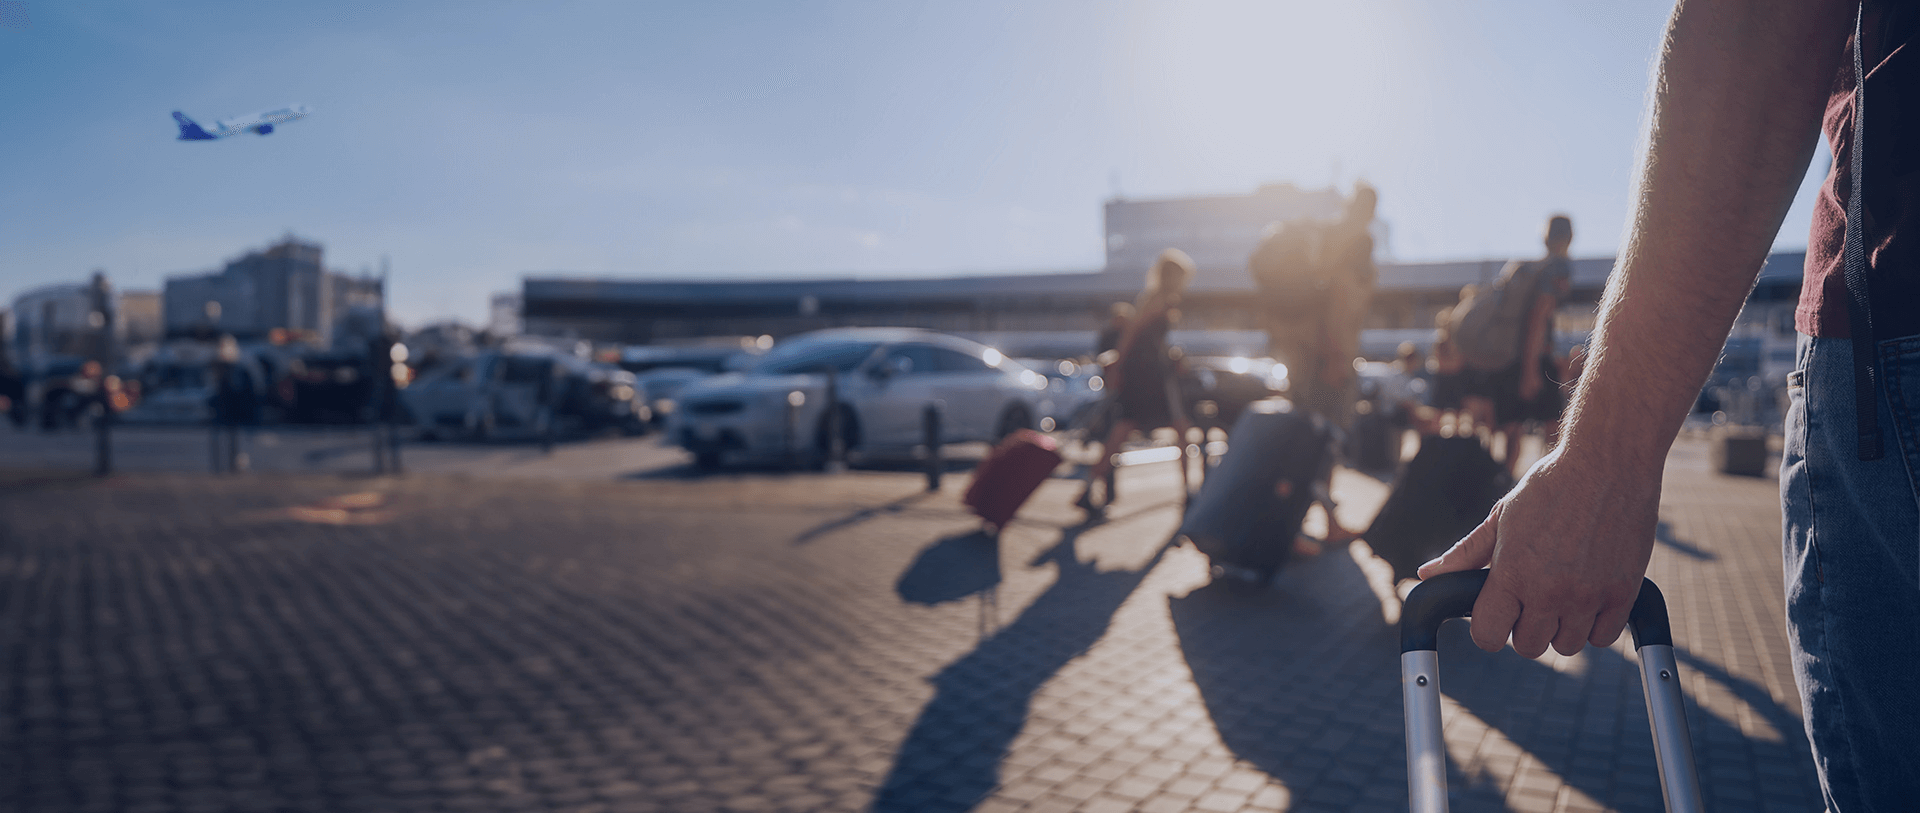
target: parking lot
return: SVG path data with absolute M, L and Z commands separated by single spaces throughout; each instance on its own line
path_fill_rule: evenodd
M 364 433 L 260 432 L 250 475 L 205 476 L 205 433 L 124 429 L 118 476 L 90 479 L 86 436 L 0 434 L 0 647 L 13 654 L 0 684 L 0 807 L 25 810 L 1090 810 L 1394 810 L 1406 807 L 1392 595 L 1368 557 L 1341 548 L 1295 565 L 1272 591 L 1251 595 L 1208 584 L 1203 557 L 1171 542 L 1180 504 L 1169 465 L 1126 468 L 1110 519 L 1089 526 L 1068 505 L 1077 483 L 1051 480 L 996 544 L 958 504 L 964 472 L 929 494 L 918 472 L 867 468 L 837 475 L 744 470 L 694 477 L 685 456 L 645 438 L 561 444 L 549 456 L 532 444 L 409 444 L 404 477 L 371 477 Z M 1712 809 L 1819 810 L 1783 641 L 1774 482 L 1709 474 L 1701 442 L 1686 438 L 1669 461 L 1661 538 L 1650 573 L 1669 593 L 1701 773 Z M 1633 658 L 1626 646 L 1536 662 L 1478 652 L 1457 629 L 1442 644 L 1455 810 L 1660 810 L 1661 804 Z M 1382 481 L 1342 469 L 1334 486 L 1349 524 L 1363 526 L 1388 489 Z

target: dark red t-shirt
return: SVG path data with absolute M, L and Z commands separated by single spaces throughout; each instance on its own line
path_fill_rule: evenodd
M 1862 56 L 1867 75 L 1863 207 L 1875 332 L 1883 339 L 1920 334 L 1920 36 L 1920 2 L 1867 2 L 1862 37 Z M 1850 175 L 1854 75 L 1849 38 L 1848 54 L 1835 78 L 1823 119 L 1823 129 L 1835 161 L 1816 198 L 1803 281 L 1796 317 L 1796 329 L 1810 335 L 1839 338 L 1849 337 L 1848 294 L 1844 281 L 1843 254 Z

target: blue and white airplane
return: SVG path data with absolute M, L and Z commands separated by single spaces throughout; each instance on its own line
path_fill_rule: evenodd
M 177 140 L 212 140 L 226 137 L 249 131 L 264 135 L 274 132 L 275 125 L 305 117 L 310 111 L 306 105 L 295 105 L 236 118 L 216 120 L 211 133 L 177 110 L 171 114 L 181 129 Z

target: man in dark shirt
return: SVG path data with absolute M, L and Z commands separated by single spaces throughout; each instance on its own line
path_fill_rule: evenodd
M 1781 477 L 1789 634 L 1808 732 L 1829 809 L 1835 813 L 1908 810 L 1920 796 L 1920 497 L 1908 471 L 1920 469 L 1920 218 L 1920 15 L 1914 2 L 1842 2 L 1838 0 L 1686 0 L 1673 13 L 1652 91 L 1652 124 L 1638 179 L 1631 229 L 1604 299 L 1592 357 L 1579 382 L 1563 442 L 1536 465 L 1475 532 L 1421 570 L 1421 575 L 1492 566 L 1471 618 L 1473 638 L 1494 650 L 1508 640 L 1525 656 L 1611 644 L 1621 632 L 1652 553 L 1664 458 L 1771 245 L 1823 127 L 1836 159 L 1816 211 L 1801 305 L 1798 367 L 1792 376 Z M 1873 330 L 1861 336 L 1843 275 L 1854 144 L 1864 142 L 1859 218 Z M 1853 353 L 1857 342 L 1878 379 L 1856 399 Z M 1864 110 L 1861 138 L 1854 138 L 1855 107 Z M 1885 440 L 1884 453 L 1874 457 L 1869 435 Z
M 1547 254 L 1539 260 L 1512 263 L 1503 273 L 1508 295 L 1528 299 L 1522 307 L 1519 345 L 1513 361 L 1504 368 L 1485 373 L 1479 384 L 1493 404 L 1493 426 L 1504 438 L 1505 464 L 1515 477 L 1519 477 L 1520 448 L 1526 421 L 1538 421 L 1547 427 L 1549 438 L 1556 436 L 1564 403 L 1558 388 L 1560 368 L 1553 356 L 1553 323 L 1556 312 L 1571 288 L 1571 267 L 1568 252 L 1573 235 L 1570 217 L 1555 214 L 1549 221 L 1544 241 Z

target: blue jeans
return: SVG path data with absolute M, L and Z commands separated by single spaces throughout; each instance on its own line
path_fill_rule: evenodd
M 1920 335 L 1880 342 L 1883 385 L 1877 408 L 1886 452 L 1879 461 L 1857 460 L 1851 340 L 1802 336 L 1798 340 L 1796 369 L 1790 378 L 1784 452 L 1780 471 L 1788 632 L 1808 736 L 1828 807 L 1834 813 L 1911 810 L 1920 804 L 1920 507 L 1914 476 L 1920 469 Z

